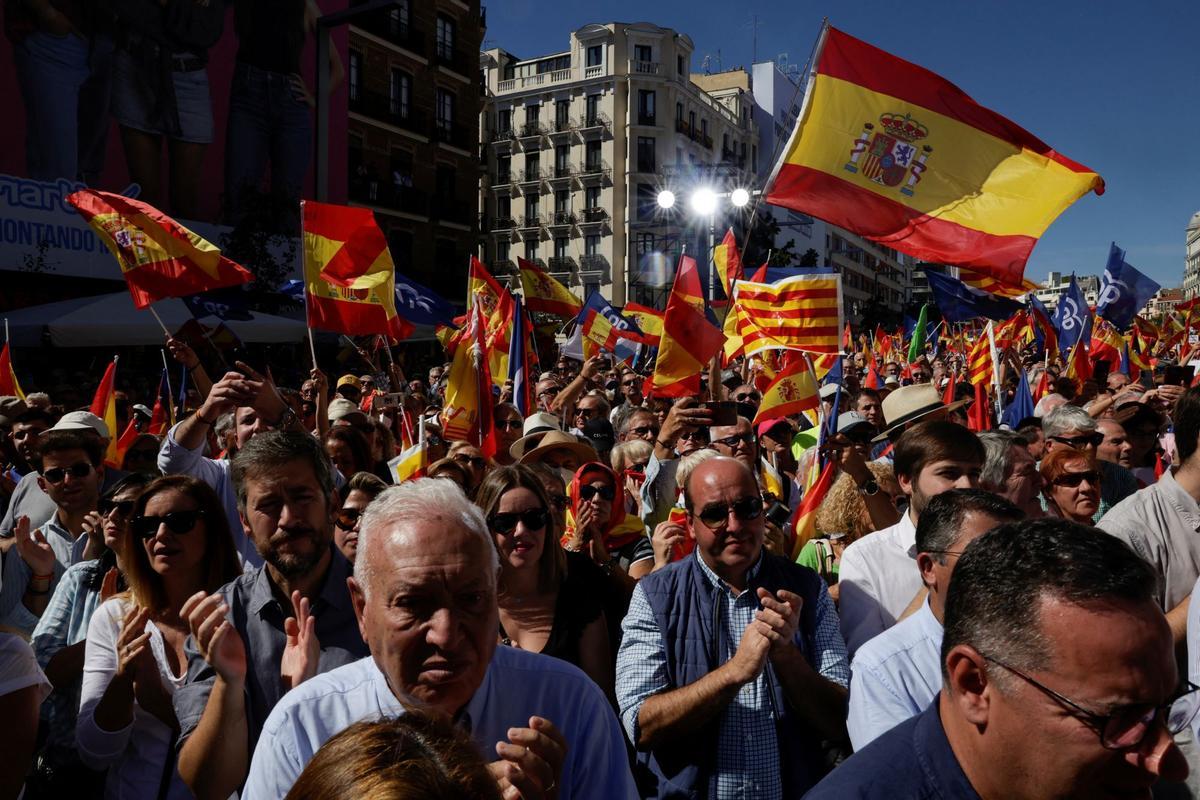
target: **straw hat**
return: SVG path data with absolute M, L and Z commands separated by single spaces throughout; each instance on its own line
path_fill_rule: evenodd
M 884 441 L 894 433 L 901 431 L 904 427 L 937 412 L 946 412 L 962 407 L 971 401 L 965 399 L 949 404 L 944 404 L 940 393 L 932 384 L 924 383 L 897 388 L 883 399 L 882 408 L 886 426 L 883 433 L 873 439 L 874 442 Z
M 515 450 L 520 441 L 515 442 L 510 452 L 520 463 L 525 464 L 536 462 L 544 454 L 553 450 L 567 450 L 576 455 L 579 460 L 580 464 L 598 460 L 598 454 L 592 446 L 581 442 L 572 434 L 557 430 L 553 430 L 543 434 L 537 446 L 518 456 Z
M 561 422 L 555 415 L 544 412 L 537 412 L 524 419 L 522 437 L 515 441 L 510 448 L 510 454 L 515 460 L 520 460 L 526 451 L 531 449 L 537 445 L 548 431 L 561 431 Z

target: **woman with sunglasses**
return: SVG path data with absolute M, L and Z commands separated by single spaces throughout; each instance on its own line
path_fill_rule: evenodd
M 654 564 L 653 545 L 640 518 L 626 513 L 617 503 L 617 479 L 612 470 L 595 461 L 578 468 L 569 487 L 569 494 L 572 503 L 563 540 L 566 550 L 589 554 L 593 561 L 631 593 L 636 581 L 651 571 Z
M 476 501 L 484 514 L 498 552 L 501 565 L 498 596 L 501 641 L 507 645 L 560 658 L 581 667 L 611 698 L 613 694 L 613 657 L 602 602 L 606 582 L 603 574 L 582 554 L 564 552 L 557 539 L 557 529 L 541 479 L 529 467 L 518 465 L 495 469 L 482 483 Z
M 355 560 L 361 517 L 367 507 L 387 486 L 385 482 L 370 472 L 362 471 L 352 475 L 344 489 L 345 499 L 335 519 L 334 540 L 337 547 L 352 564 Z
M 614 472 L 621 477 L 623 500 L 623 507 L 626 513 L 641 517 L 642 504 L 641 487 L 645 480 L 645 473 L 653 448 L 650 443 L 639 439 L 630 439 L 615 446 L 612 450 L 610 457 Z
M 511 403 L 500 403 L 495 406 L 494 413 L 494 424 L 497 440 L 497 451 L 493 459 L 498 465 L 504 466 L 514 464 L 515 460 L 510 451 L 511 446 L 522 437 L 524 421 L 523 417 L 517 408 Z
M 1049 515 L 1065 518 L 1086 525 L 1093 525 L 1093 519 L 1100 507 L 1101 491 L 1101 476 L 1099 464 L 1091 452 L 1067 448 L 1057 448 L 1041 460 L 1040 470 L 1044 483 L 1042 492 L 1045 509 Z
M 151 479 L 143 475 L 133 474 L 121 480 L 101 496 L 96 513 L 90 515 L 84 527 L 95 526 L 102 535 L 105 548 L 97 559 L 80 562 L 68 568 L 59 582 L 32 635 L 31 643 L 39 664 L 55 688 L 43 711 L 49 733 L 35 780 L 42 793 L 56 793 L 78 785 L 69 775 L 90 774 L 79 760 L 75 740 L 75 729 L 88 624 L 99 605 L 126 587 L 123 576 L 124 550 L 135 500 Z
M 183 646 L 190 629 L 178 613 L 187 599 L 199 591 L 213 592 L 242 572 L 220 499 L 208 485 L 192 477 L 172 475 L 154 480 L 137 499 L 132 511 L 131 536 L 121 556 L 129 589 L 99 606 L 88 629 L 76 736 L 82 761 L 95 769 L 108 768 L 105 798 L 143 797 L 180 798 L 192 796 L 176 770 L 174 741 L 178 726 L 170 696 L 184 683 L 188 665 Z

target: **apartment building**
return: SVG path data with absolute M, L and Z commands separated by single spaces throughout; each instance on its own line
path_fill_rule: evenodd
M 595 289 L 618 306 L 632 300 L 656 305 L 669 289 L 680 246 L 686 242 L 690 253 L 706 245 L 710 220 L 689 220 L 683 203 L 670 211 L 658 207 L 657 195 L 667 187 L 682 194 L 701 182 L 720 191 L 754 183 L 752 152 L 756 139 L 748 88 L 722 86 L 718 100 L 693 83 L 690 66 L 694 45 L 687 35 L 646 23 L 589 24 L 570 34 L 567 50 L 525 59 L 497 47 L 480 55 L 486 96 L 479 122 L 485 166 L 480 192 L 482 256 L 498 275 L 513 274 L 518 256 L 536 262 L 584 297 Z
M 1185 232 L 1186 254 L 1182 299 L 1185 301 L 1195 299 L 1200 293 L 1200 210 L 1191 217 Z
M 1043 284 L 1035 293 L 1036 297 L 1051 311 L 1055 310 L 1060 298 L 1069 288 L 1072 275 L 1055 271 L 1051 271 Z M 1099 295 L 1100 280 L 1098 276 L 1092 275 L 1076 275 L 1075 278 L 1086 301 L 1091 306 L 1095 306 Z
M 349 203 L 371 208 L 387 236 L 396 269 L 453 300 L 465 300 L 467 266 L 478 236 L 477 200 L 480 169 L 476 122 L 480 106 L 481 89 L 478 74 L 478 55 L 487 21 L 479 0 L 399 0 L 395 5 L 354 21 L 350 26 L 347 76 L 349 91 L 348 149 Z M 365 4 L 366 0 L 352 0 L 351 7 Z

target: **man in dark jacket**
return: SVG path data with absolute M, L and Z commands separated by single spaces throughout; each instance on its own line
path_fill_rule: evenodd
M 763 502 L 752 473 L 741 461 L 719 456 L 696 467 L 685 490 L 689 534 L 696 538 L 695 555 L 641 579 L 633 594 L 617 664 L 617 691 L 623 725 L 638 751 L 637 775 L 643 797 L 800 797 L 822 774 L 821 741 L 843 740 L 848 663 L 834 608 L 821 579 L 812 571 L 765 552 Z

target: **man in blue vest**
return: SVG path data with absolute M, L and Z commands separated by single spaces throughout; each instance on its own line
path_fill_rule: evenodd
M 799 797 L 823 775 L 822 741 L 845 741 L 846 689 L 850 672 L 836 613 L 822 580 L 812 571 L 764 551 L 764 505 L 752 472 L 740 461 L 724 456 L 707 460 L 694 470 L 684 490 L 689 529 L 696 539 L 695 555 L 644 577 L 634 589 L 617 663 L 617 692 L 623 726 L 638 752 L 635 771 L 642 797 L 774 798 Z

